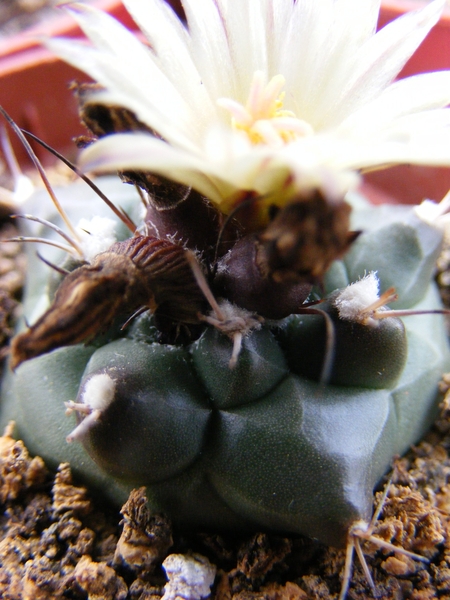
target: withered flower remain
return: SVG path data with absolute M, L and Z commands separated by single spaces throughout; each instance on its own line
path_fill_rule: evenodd
M 185 324 L 199 324 L 198 316 L 204 307 L 204 298 L 186 261 L 182 247 L 164 240 L 137 235 L 124 242 L 117 242 L 106 252 L 97 255 L 91 264 L 81 266 L 65 276 L 55 295 L 52 306 L 27 331 L 16 336 L 11 343 L 11 368 L 15 368 L 24 361 L 59 347 L 90 341 L 112 324 L 118 315 L 132 315 L 135 311 L 144 309 L 153 311 L 157 319 L 160 312 L 166 319 Z

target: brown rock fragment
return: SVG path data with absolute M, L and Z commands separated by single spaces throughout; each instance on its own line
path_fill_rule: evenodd
M 411 575 L 417 571 L 418 565 L 410 558 L 403 555 L 396 556 L 391 556 L 386 559 L 380 566 L 389 574 L 397 576 L 404 576 Z M 419 568 L 421 568 L 421 564 Z
M 89 556 L 84 556 L 78 563 L 73 573 L 73 576 L 77 583 L 88 595 L 88 600 L 126 600 L 128 589 L 123 579 L 116 575 L 115 571 L 105 563 L 102 562 L 98 563 L 94 562 Z
M 424 498 L 419 492 L 412 490 L 408 487 L 393 487 L 383 507 L 383 519 L 375 529 L 374 534 L 389 542 L 395 543 L 404 549 L 429 557 L 436 553 L 438 545 L 444 541 L 445 533 L 440 514 L 429 501 Z
M 129 590 L 129 594 L 130 600 L 160 600 L 163 593 L 162 586 L 157 586 L 152 583 L 138 578 L 130 585 Z
M 0 439 L 0 503 L 4 504 L 17 498 L 21 494 L 30 488 L 42 484 L 45 480 L 48 473 L 43 461 L 40 457 L 31 458 L 23 443 L 12 438 L 12 433 L 15 425 L 12 423 L 6 427 L 4 434 Z
M 292 582 L 288 582 L 284 585 L 274 584 L 263 588 L 264 593 L 267 600 L 308 600 L 308 597 L 305 591 L 301 589 L 298 585 Z
M 28 561 L 25 565 L 24 574 L 22 581 L 23 590 L 22 595 L 23 600 L 47 600 L 51 598 L 55 600 L 61 598 L 64 591 L 64 586 L 61 586 L 60 575 L 54 567 L 54 563 L 48 559 L 43 558 Z
M 70 511 L 75 514 L 84 515 L 88 514 L 91 510 L 91 505 L 90 501 L 87 497 L 87 492 L 85 487 L 77 487 L 73 485 L 70 467 L 69 463 L 64 463 L 59 466 L 52 492 L 53 496 L 53 502 L 52 507 L 55 513 L 60 513 Z
M 249 579 L 257 579 L 265 577 L 274 567 L 276 564 L 280 563 L 290 554 L 292 545 L 289 539 L 285 538 L 279 538 L 265 534 L 257 534 L 251 538 L 249 542 L 241 547 L 238 556 L 238 563 L 237 568 Z
M 147 573 L 152 571 L 155 564 L 163 559 L 166 555 L 173 542 L 172 538 L 170 521 L 166 518 L 156 514 L 151 514 L 148 508 L 145 487 L 141 487 L 132 491 L 127 502 L 121 509 L 123 530 L 117 545 L 114 560 L 118 564 L 122 563 L 141 573 Z

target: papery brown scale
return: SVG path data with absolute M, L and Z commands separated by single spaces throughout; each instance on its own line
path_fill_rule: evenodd
M 91 265 L 84 265 L 76 269 L 65 277 L 57 290 L 52 306 L 26 331 L 15 336 L 11 343 L 11 368 L 16 368 L 24 361 L 63 346 L 89 341 L 110 326 L 115 318 L 121 314 L 129 316 L 137 310 L 146 307 L 156 313 L 162 312 L 164 318 L 175 323 L 199 324 L 198 314 L 204 309 L 204 297 L 198 286 L 182 247 L 176 244 L 146 236 L 136 235 L 128 240 L 113 244 L 109 250 L 96 256 Z
M 258 235 L 259 246 L 256 260 L 262 273 L 270 276 L 276 281 L 299 281 L 320 282 L 333 261 L 342 257 L 356 238 L 358 233 L 349 231 L 351 207 L 344 201 L 331 202 L 322 195 L 320 191 L 316 191 L 309 198 L 300 198 L 280 210 L 265 230 Z
M 93 83 L 81 83 L 76 82 L 71 85 L 77 100 L 79 107 L 79 114 L 81 122 L 91 131 L 93 135 L 99 138 L 114 133 L 136 131 L 142 131 L 153 132 L 145 123 L 141 122 L 131 110 L 118 105 L 110 105 L 106 106 L 95 101 L 95 94 L 105 90 L 101 85 Z
M 204 297 L 197 284 L 190 266 L 186 260 L 185 251 L 182 247 L 165 240 L 160 240 L 146 236 L 136 236 L 126 241 L 117 243 L 112 246 L 111 251 L 125 255 L 131 259 L 141 272 L 140 276 L 141 282 L 155 298 L 157 310 L 164 310 L 165 314 L 176 322 L 191 323 L 199 323 L 197 314 L 204 306 Z
M 57 291 L 52 306 L 28 330 L 15 336 L 11 343 L 11 367 L 14 369 L 26 360 L 43 354 L 59 347 L 89 341 L 109 325 L 128 299 L 128 288 L 133 286 L 133 265 L 128 259 L 104 253 L 102 257 L 103 265 L 98 264 L 80 267 L 65 277 Z

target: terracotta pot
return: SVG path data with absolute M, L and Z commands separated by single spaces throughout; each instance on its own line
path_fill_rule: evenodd
M 0 43 L 0 103 L 20 126 L 30 130 L 69 157 L 75 153 L 72 137 L 84 132 L 78 121 L 76 104 L 69 89 L 69 82 L 77 79 L 85 81 L 86 75 L 67 65 L 39 46 L 38 38 L 45 36 L 76 36 L 81 33 L 71 18 L 63 13 L 44 24 Z M 412 203 L 421 201 L 425 196 L 440 200 L 450 187 L 450 168 L 410 167 L 406 166 L 373 173 L 366 177 L 369 193 L 378 201 L 392 201 L 392 197 L 400 201 Z M 443 17 L 402 71 L 402 76 L 430 70 L 450 69 L 450 8 L 446 8 Z M 404 12 L 415 9 L 422 4 L 422 0 L 383 0 L 379 23 L 381 27 Z M 118 0 L 98 0 L 97 6 L 109 12 L 128 26 L 134 27 L 131 18 Z M 28 162 L 27 156 L 20 144 L 13 140 L 15 150 L 21 162 Z M 48 161 L 48 154 L 40 148 L 35 148 L 41 158 Z M 180 12 L 179 0 L 172 0 L 171 5 Z
M 365 177 L 366 186 L 365 191 L 370 194 L 372 200 L 378 202 L 391 202 L 418 203 L 427 198 L 440 201 L 450 188 L 450 168 L 435 168 L 405 165 L 371 173 Z M 440 21 L 431 31 L 401 72 L 400 77 L 410 76 L 419 73 L 438 70 L 450 69 L 450 6 L 447 5 Z M 423 0 L 383 0 L 379 21 L 379 28 L 406 12 L 415 10 L 427 2 Z
M 57 36 L 74 37 L 81 35 L 81 31 L 70 16 L 55 8 L 55 17 L 11 38 L 0 41 L 0 103 L 21 127 L 29 130 L 70 158 L 75 155 L 76 149 L 72 141 L 73 137 L 85 132 L 79 122 L 76 103 L 70 90 L 70 82 L 75 80 L 86 81 L 88 76 L 73 68 L 54 56 L 40 45 L 40 38 Z M 119 0 L 97 0 L 94 5 L 114 16 L 131 29 L 135 24 Z M 22 164 L 29 164 L 29 158 L 20 143 L 12 135 L 12 141 L 16 155 Z M 54 161 L 47 152 L 34 143 L 33 148 L 44 163 Z M 178 0 L 170 1 L 176 10 L 181 10 Z

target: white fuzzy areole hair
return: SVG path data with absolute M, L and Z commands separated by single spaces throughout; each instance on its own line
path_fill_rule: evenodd
M 93 410 L 104 411 L 112 402 L 114 398 L 116 383 L 107 373 L 93 375 L 86 383 L 82 397 L 83 403 Z
M 378 300 L 379 296 L 379 281 L 376 272 L 372 271 L 356 282 L 348 286 L 338 294 L 334 301 L 334 304 L 338 310 L 340 318 L 344 320 L 355 321 L 361 320 L 361 315 L 364 310 Z
M 109 249 L 117 240 L 115 229 L 116 229 L 116 223 L 113 219 L 106 217 L 95 216 L 91 219 L 82 218 L 77 225 L 77 231 L 81 239 L 81 244 L 84 256 L 87 261 L 91 262 L 95 256 Z

